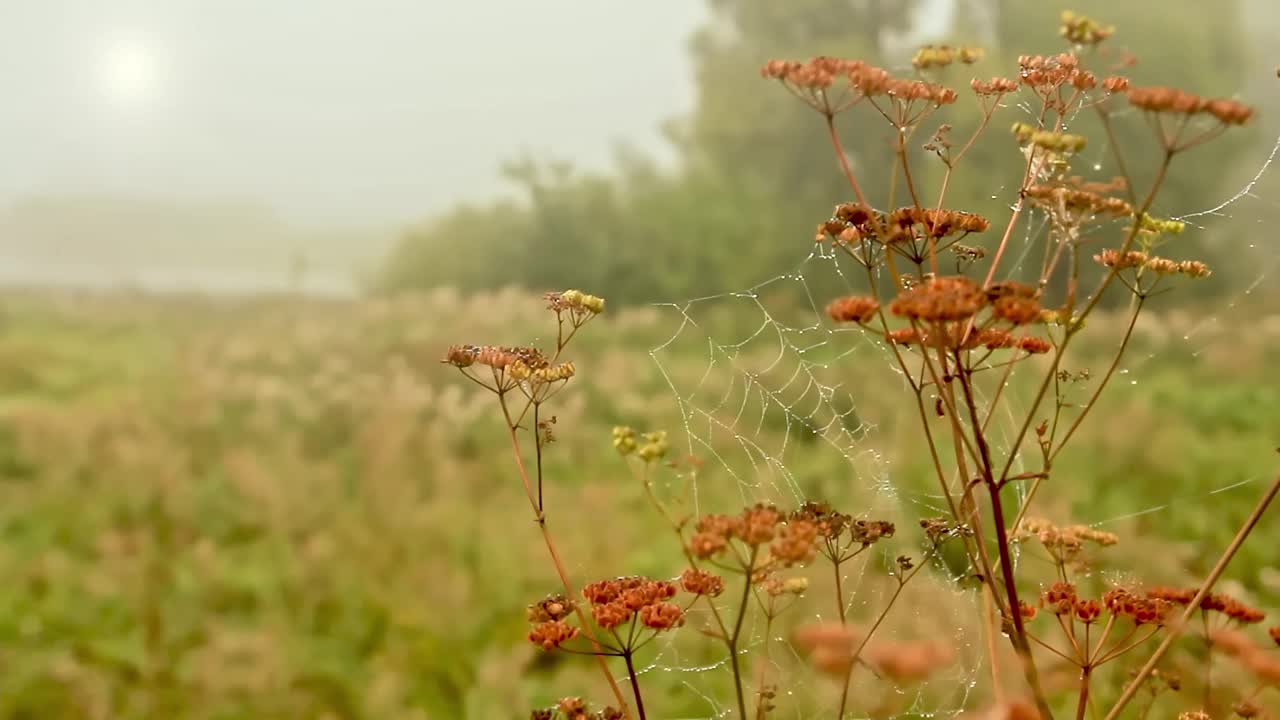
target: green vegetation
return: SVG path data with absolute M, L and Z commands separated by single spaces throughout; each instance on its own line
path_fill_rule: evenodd
M 830 148 L 813 113 L 760 78 L 757 70 L 769 59 L 829 55 L 864 59 L 891 68 L 907 68 L 914 46 L 903 38 L 916 3 L 891 0 L 851 3 L 840 0 L 712 0 L 710 23 L 690 40 L 697 89 L 692 111 L 665 124 L 677 158 L 669 170 L 633 153 L 624 153 L 612 175 L 577 173 L 568 164 L 525 159 L 507 168 L 518 199 L 471 205 L 426 220 L 401 238 L 375 285 L 389 291 L 449 286 L 485 291 L 517 283 L 534 290 L 573 286 L 607 288 L 614 303 L 664 301 L 744 288 L 793 266 L 813 227 L 828 216 L 834 204 L 850 200 L 847 186 L 834 170 Z M 1251 72 L 1250 42 L 1236 1 L 1212 6 L 1192 0 L 1171 0 L 1154 13 L 1148 4 L 1089 0 L 1071 6 L 1120 27 L 1112 49 L 1096 63 L 1099 74 L 1126 63 L 1121 48 L 1142 58 L 1138 65 L 1122 69 L 1136 83 L 1167 83 L 1175 67 L 1179 86 L 1209 95 L 1234 93 Z M 943 82 L 963 89 L 971 77 L 990 78 L 1013 66 L 1016 53 L 1032 47 L 1048 52 L 1065 46 L 1054 33 L 1058 5 L 1007 1 L 962 4 L 946 42 L 980 45 L 988 51 L 982 63 L 946 71 Z M 1271 137 L 1245 131 L 1214 144 L 1214 162 L 1173 179 L 1154 211 L 1163 216 L 1205 208 L 1239 186 L 1237 164 L 1246 159 L 1250 174 Z M 953 207 L 994 217 L 1005 200 L 1001 190 L 1015 185 L 1004 137 L 974 146 L 951 194 Z M 891 129 L 868 112 L 841 119 L 855 169 L 880 167 L 892 159 Z M 1224 238 L 1208 238 L 1202 259 L 1215 268 L 1215 276 L 1194 291 L 1208 294 L 1228 286 L 1259 259 Z M 1137 122 L 1120 133 L 1134 168 L 1155 168 L 1156 149 Z M 1091 179 L 1109 179 L 1118 173 L 1100 139 L 1086 156 L 1099 164 Z M 965 137 L 978 115 L 968 98 L 958 104 L 955 137 Z M 1072 129 L 1098 139 L 1105 136 L 1090 117 L 1081 117 Z M 923 157 L 924 135 L 909 149 Z M 871 197 L 884 197 L 884 188 L 870 187 Z M 997 119 L 1011 123 L 1012 109 Z
M 275 299 L 228 301 L 121 295 L 27 294 L 5 296 L 0 363 L 0 718 L 509 718 L 567 688 L 603 693 L 591 665 L 542 655 L 527 646 L 521 607 L 555 587 L 489 398 L 437 362 L 446 344 L 478 337 L 522 343 L 543 314 L 539 300 L 514 291 L 471 297 L 443 290 L 426 296 L 352 302 Z M 1267 373 L 1280 346 L 1273 323 L 1207 328 L 1185 343 L 1186 319 L 1168 314 L 1144 320 L 1135 339 L 1132 389 L 1117 385 L 1041 497 L 1043 513 L 1058 520 L 1101 521 L 1164 505 L 1160 510 L 1104 525 L 1123 539 L 1098 569 L 1141 567 L 1148 581 L 1186 582 L 1198 576 L 1249 507 L 1261 482 L 1213 495 L 1209 491 L 1272 472 L 1278 398 Z M 555 404 L 557 441 L 548 460 L 549 506 L 575 509 L 553 522 L 570 570 L 580 580 L 626 569 L 665 577 L 681 569 L 678 550 L 609 442 L 612 423 L 670 428 L 675 446 L 685 442 L 672 398 L 648 352 L 678 328 L 677 315 L 649 309 L 607 314 L 577 343 L 579 375 Z M 896 393 L 877 391 L 891 376 L 886 358 L 870 346 L 831 371 L 845 374 L 861 420 L 876 424 L 857 444 L 878 453 L 903 502 L 928 485 L 925 461 L 897 429 L 910 423 Z M 796 438 L 784 458 L 803 491 L 851 505 L 858 496 L 883 504 L 830 445 Z M 1232 567 L 1227 590 L 1274 608 L 1280 592 L 1265 528 Z M 644 680 L 658 702 L 697 717 L 709 710 L 683 683 L 714 689 L 724 673 L 653 673 Z M 730 511 L 742 501 L 725 465 L 708 459 L 697 482 L 702 508 Z M 681 334 L 660 360 L 673 377 L 696 377 L 706 369 L 705 338 Z M 750 319 L 738 308 L 710 308 L 700 319 L 715 338 L 728 339 Z M 764 446 L 777 448 L 787 427 L 773 414 L 760 432 L 741 428 Z M 719 659 L 682 656 L 660 662 L 688 667 Z M 742 461 L 718 444 L 730 466 Z M 674 472 L 662 487 L 681 488 Z M 743 355 L 766 357 L 764 344 Z

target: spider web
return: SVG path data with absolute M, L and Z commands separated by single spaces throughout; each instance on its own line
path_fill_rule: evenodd
M 674 402 L 688 454 L 704 459 L 709 469 L 692 487 L 693 513 L 731 512 L 734 506 L 764 500 L 787 506 L 811 499 L 826 499 L 858 517 L 891 519 L 903 529 L 896 543 L 863 565 L 849 564 L 844 579 L 850 622 L 862 622 L 877 613 L 886 600 L 886 588 L 877 582 L 896 551 L 920 556 L 920 545 L 909 540 L 918 518 L 946 514 L 945 499 L 934 489 L 913 484 L 900 466 L 912 463 L 889 452 L 918 421 L 907 383 L 886 344 L 858 328 L 833 327 L 821 310 L 834 286 L 864 292 L 829 249 L 818 245 L 792 270 L 745 289 L 659 305 L 673 330 L 650 354 Z M 1249 253 L 1257 258 L 1245 282 L 1195 309 L 1199 318 L 1169 342 L 1128 353 L 1107 392 L 1138 391 L 1137 372 L 1161 354 L 1193 360 L 1232 329 L 1226 319 L 1246 305 L 1280 265 L 1280 251 L 1256 247 L 1267 239 L 1256 231 L 1271 218 L 1280 217 L 1280 185 L 1271 169 L 1280 151 L 1279 136 L 1236 189 L 1211 205 L 1174 216 L 1188 224 L 1189 243 L 1214 233 L 1245 235 Z M 929 571 L 913 582 L 918 583 L 889 617 L 908 615 L 906 625 L 885 624 L 876 637 L 918 637 L 930 631 L 949 639 L 959 651 L 959 660 L 947 671 L 920 684 L 894 689 L 894 715 L 952 717 L 967 707 L 981 677 L 984 639 L 977 593 L 959 587 L 958 575 Z M 786 689 L 775 716 L 799 718 L 831 713 L 832 683 L 798 670 L 804 663 L 776 625 L 768 637 L 758 620 L 749 630 L 748 650 L 760 650 L 770 639 L 768 668 Z M 640 673 L 670 674 L 704 703 L 707 717 L 729 715 L 733 702 L 723 691 L 729 671 L 728 659 L 706 662 L 670 639 Z M 1011 250 L 1014 267 L 1024 264 L 1048 220 L 1041 213 L 1029 212 Z M 1170 512 L 1169 502 L 1109 515 L 1077 517 L 1073 520 L 1105 528 L 1136 517 Z M 1218 494 L 1244 491 L 1265 477 L 1216 478 L 1214 485 L 1179 502 L 1202 502 Z M 799 623 L 834 619 L 809 598 L 799 606 Z M 1006 423 L 993 423 L 994 442 L 1006 448 L 1012 443 L 1012 407 Z M 1011 391 L 1006 405 L 1027 405 L 1031 399 Z M 1092 154 L 1094 171 L 1103 169 L 1106 150 Z M 874 692 L 865 686 L 851 691 L 851 698 Z M 827 698 L 827 703 L 795 702 L 800 698 Z M 867 712 L 866 700 L 854 703 L 855 712 Z

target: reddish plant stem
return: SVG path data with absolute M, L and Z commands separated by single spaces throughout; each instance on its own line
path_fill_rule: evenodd
M 748 717 L 747 712 L 739 659 L 739 650 L 738 643 L 745 618 L 749 599 L 751 595 L 752 573 L 754 568 L 757 552 L 757 547 L 753 545 L 749 557 L 744 566 L 743 591 L 739 605 L 733 633 L 728 639 L 728 645 L 730 653 L 731 668 L 733 672 L 736 695 L 740 716 L 744 720 Z
M 633 661 L 633 653 L 627 650 L 623 655 L 628 673 L 639 718 L 639 720 L 646 720 L 646 715 L 636 672 Z
M 1081 669 L 1080 687 L 1076 712 L 1076 720 L 1084 720 L 1089 698 L 1090 680 L 1090 676 L 1091 668 L 1087 665 Z
M 545 513 L 537 507 L 530 479 L 521 454 L 516 427 L 510 423 L 510 415 L 507 410 L 505 402 L 501 402 L 504 414 L 508 421 L 509 433 L 516 464 L 527 494 L 536 514 L 536 520 L 553 564 L 567 596 L 572 598 L 577 596 L 546 523 Z M 600 645 L 583 610 L 575 602 L 575 610 L 581 629 L 591 644 L 599 666 L 623 712 L 627 718 L 631 718 L 631 711 L 623 692 L 609 668 Z
M 1011 640 L 1021 659 L 1025 676 L 1043 718 L 1049 720 L 1053 717 L 1041 686 L 1024 625 L 1014 574 L 1000 493 L 1001 484 L 994 477 L 990 451 L 984 436 L 972 392 L 969 370 L 964 367 L 958 350 L 955 355 L 955 364 L 969 414 L 974 436 L 980 455 L 984 483 L 988 488 L 1000 562 L 1000 566 L 1008 604 L 1008 613 L 1012 621 L 1015 632 Z M 995 579 L 988 576 L 987 581 L 994 584 Z

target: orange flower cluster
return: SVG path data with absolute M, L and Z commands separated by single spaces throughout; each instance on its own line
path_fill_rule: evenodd
M 1077 600 L 1078 600 L 1075 585 L 1060 581 L 1054 583 L 1048 588 L 1042 591 L 1040 600 L 1041 605 L 1056 615 L 1066 615 L 1071 613 Z
M 895 78 L 888 71 L 861 61 L 826 57 L 817 57 L 805 62 L 770 59 L 760 70 L 763 77 L 781 81 L 795 91 L 806 94 L 809 98 L 818 99 L 817 92 L 829 89 L 843 78 L 859 97 L 889 96 L 899 101 L 925 100 L 936 105 L 951 104 L 958 98 L 955 92 L 943 86 L 918 80 Z M 819 110 L 835 110 L 820 103 L 810 101 Z
M 913 328 L 904 328 L 890 331 L 885 337 L 892 343 L 905 346 L 916 345 L 933 348 L 958 349 L 969 349 L 984 347 L 990 350 L 1018 348 L 1031 354 L 1041 354 L 1049 352 L 1053 345 L 1047 340 L 1034 336 L 1016 336 L 1006 330 L 990 328 L 969 332 L 966 338 L 966 328 L 964 324 L 950 323 L 939 333 L 918 331 Z
M 1276 626 L 1268 629 L 1268 634 L 1272 641 L 1278 646 L 1280 646 L 1280 626 Z
M 881 304 L 874 297 L 866 296 L 844 296 L 831 301 L 826 308 L 827 315 L 836 322 L 855 322 L 861 324 L 873 319 Z
M 951 276 L 931 279 L 901 293 L 890 305 L 890 311 L 895 315 L 923 322 L 956 321 L 972 317 L 985 305 L 987 298 L 981 287 L 974 281 L 964 276 Z
M 1038 299 L 1038 293 L 1035 288 L 1015 281 L 1006 281 L 992 286 L 987 292 L 988 298 L 991 303 L 992 315 L 1015 326 L 1029 324 L 1040 319 L 1042 312 Z
M 805 564 L 813 558 L 818 532 L 817 524 L 804 519 L 787 519 L 776 507 L 758 503 L 737 515 L 706 515 L 699 519 L 689 545 L 690 552 L 698 558 L 708 558 L 718 555 L 728 548 L 731 541 L 736 540 L 749 546 L 756 547 L 768 544 L 770 552 L 769 567 L 782 567 Z M 753 573 L 762 568 L 752 568 Z
M 1244 125 L 1250 120 L 1253 114 L 1252 108 L 1237 101 L 1226 99 L 1209 99 L 1175 88 L 1164 86 L 1129 87 L 1127 94 L 1130 104 L 1150 112 L 1167 112 L 1187 115 L 1204 114 L 1211 115 L 1224 125 Z
M 594 582 L 583 588 L 582 593 L 591 606 L 593 618 L 601 628 L 613 629 L 631 620 L 638 612 L 640 621 L 646 626 L 656 630 L 667 630 L 683 624 L 683 610 L 677 605 L 666 601 L 677 593 L 677 587 L 674 583 L 636 576 Z
M 833 510 L 827 503 L 809 501 L 804 503 L 795 511 L 791 515 L 791 519 L 809 522 L 815 526 L 819 536 L 828 539 L 837 539 L 854 523 L 852 516 Z
M 990 222 L 980 215 L 959 211 L 931 208 L 903 207 L 890 213 L 885 222 L 888 242 L 895 242 L 920 238 L 941 238 L 961 233 L 984 232 L 990 227 Z
M 531 715 L 531 720 L 555 720 L 559 718 L 566 720 L 621 720 L 626 716 L 619 710 L 612 707 L 606 707 L 599 711 L 589 712 L 587 703 L 583 699 L 575 697 L 567 697 L 560 700 L 554 708 L 550 708 L 534 710 Z
M 578 636 L 579 632 L 578 628 L 572 626 L 561 620 L 538 623 L 530 632 L 528 638 L 530 642 L 541 647 L 545 650 L 551 650 L 556 648 Z
M 1014 92 L 1018 89 L 1018 83 L 1011 79 L 1000 77 L 994 77 L 988 81 L 983 81 L 976 79 L 971 80 L 970 87 L 978 96 L 983 97 L 999 96 Z
M 1109 183 L 1098 183 L 1084 182 L 1080 177 L 1071 177 L 1063 184 L 1036 184 L 1027 188 L 1026 195 L 1033 205 L 1051 212 L 1063 210 L 1076 215 L 1123 217 L 1133 215 L 1133 208 L 1128 202 L 1120 198 L 1110 196 L 1105 193 L 1123 190 L 1125 186 L 1124 178 L 1117 178 Z
M 1023 55 L 1018 58 L 1019 72 L 1022 83 L 1041 92 L 1053 91 L 1064 85 L 1069 85 L 1079 90 L 1088 90 L 1096 85 L 1096 77 L 1090 72 L 1079 67 L 1077 57 L 1069 52 L 1052 56 Z
M 476 345 L 453 345 L 448 348 L 441 362 L 463 368 L 476 364 L 485 365 L 500 371 L 519 362 L 532 369 L 547 368 L 549 363 L 538 348 Z
M 1076 559 L 1087 542 L 1106 547 L 1118 543 L 1119 537 L 1113 533 L 1098 530 L 1082 525 L 1059 527 L 1042 518 L 1027 518 L 1021 525 L 1013 536 L 1015 540 L 1035 538 L 1057 559 L 1062 562 L 1069 562 Z
M 1133 250 L 1122 252 L 1112 249 L 1107 249 L 1093 256 L 1094 260 L 1106 267 L 1120 270 L 1144 266 L 1149 258 L 1147 253 Z
M 1136 625 L 1163 624 L 1172 606 L 1165 600 L 1139 595 L 1122 588 L 1114 588 L 1103 594 L 1101 601 L 1080 598 L 1073 584 L 1059 581 L 1054 583 L 1041 594 L 1040 605 L 1053 614 L 1061 616 L 1070 615 L 1087 624 L 1099 619 L 1104 609 L 1114 617 L 1129 617 Z
M 815 237 L 815 242 L 822 242 L 830 238 L 837 243 L 848 245 L 873 236 L 885 244 L 901 243 L 931 238 L 936 239 L 962 234 L 986 231 L 990 226 L 989 220 L 977 214 L 945 209 L 909 207 L 899 208 L 887 214 L 879 213 L 857 203 L 844 203 L 836 207 L 831 218 L 819 225 Z
M 1265 612 L 1250 606 L 1228 595 L 1215 593 L 1206 595 L 1200 604 L 1200 608 L 1207 611 L 1222 613 L 1230 619 L 1243 624 L 1254 624 L 1262 622 L 1265 618 Z M 1174 588 L 1161 586 L 1147 591 L 1147 597 L 1183 606 L 1190 605 L 1198 591 L 1196 588 Z
M 813 58 L 807 62 L 776 60 L 770 60 L 761 69 L 762 77 L 779 80 L 795 88 L 824 89 L 831 87 L 837 78 L 845 77 L 866 67 L 866 63 L 858 60 L 850 60 L 822 56 Z
M 777 526 L 782 517 L 780 512 L 771 506 L 759 504 L 753 507 L 748 508 L 738 515 L 711 514 L 701 517 L 695 527 L 695 533 L 690 541 L 690 550 L 698 558 L 708 558 L 719 554 L 727 548 L 731 540 L 737 539 L 749 545 L 758 545 L 767 543 L 773 540 Z
M 1093 256 L 1094 260 L 1106 267 L 1120 270 L 1139 267 L 1144 267 L 1158 274 L 1178 274 L 1193 278 L 1203 278 L 1212 274 L 1212 270 L 1203 262 L 1194 260 L 1178 261 L 1149 254 L 1141 251 L 1127 251 L 1123 253 L 1113 249 L 1107 249 Z
M 719 576 L 704 570 L 690 568 L 683 572 L 681 578 L 681 585 L 685 591 L 694 595 L 716 597 L 724 591 L 724 580 Z
M 1153 624 L 1163 624 L 1171 609 L 1171 605 L 1166 601 L 1156 598 L 1142 596 L 1122 588 L 1114 588 L 1103 594 L 1103 603 L 1109 611 L 1116 616 L 1131 618 L 1136 625 Z
M 1110 76 L 1105 79 L 1102 86 L 1110 93 L 1115 93 L 1126 92 L 1130 85 L 1128 78 L 1121 76 Z
M 770 544 L 770 555 L 775 564 L 785 567 L 807 564 L 813 560 L 816 553 L 816 540 L 819 532 L 816 525 L 805 520 L 793 520 L 780 527 L 777 538 Z
M 1223 629 L 1212 634 L 1211 639 L 1214 645 L 1238 660 L 1263 683 L 1280 686 L 1280 658 L 1258 646 L 1243 633 L 1237 630 Z

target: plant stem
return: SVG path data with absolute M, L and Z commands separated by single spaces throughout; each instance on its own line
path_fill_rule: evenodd
M 636 704 L 639 720 L 646 720 L 646 715 L 636 673 L 633 662 L 633 653 L 627 650 L 623 655 L 629 676 L 631 686 Z
M 842 626 L 847 624 L 845 613 L 845 601 L 842 586 L 842 579 L 840 569 L 840 562 L 833 561 L 834 576 L 835 584 L 835 591 L 838 608 L 838 614 L 839 620 Z
M 536 520 L 555 569 L 567 596 L 571 598 L 575 597 L 576 593 L 561 559 L 547 525 L 545 514 L 535 503 L 530 480 L 520 449 L 516 426 L 510 422 L 510 417 L 505 402 L 501 402 L 503 411 L 508 420 L 508 426 L 512 449 L 516 464 L 530 502 L 534 504 Z M 574 607 L 581 629 L 590 642 L 595 653 L 598 664 L 625 716 L 631 719 L 631 711 L 621 688 L 609 668 L 601 647 L 592 630 L 587 617 L 581 607 Z
M 736 697 L 739 708 L 740 717 L 744 720 L 748 718 L 739 660 L 738 643 L 745 618 L 747 606 L 750 596 L 752 577 L 757 551 L 756 546 L 752 546 L 751 552 L 745 568 L 743 583 L 743 590 L 733 632 L 728 641 L 731 665 L 734 678 Z
M 1044 720 L 1052 720 L 1053 716 L 1042 689 L 1027 638 L 1013 573 L 1013 568 L 999 488 L 995 482 L 987 482 L 993 513 L 992 521 L 997 535 L 997 547 L 1000 558 L 1000 565 L 1015 633 L 1012 640 L 1022 662 L 1025 677 L 1033 693 L 1037 705 Z M 994 582 L 994 578 L 989 578 L 988 582 Z
M 1257 523 L 1272 501 L 1280 491 L 1280 475 L 1277 475 L 1250 515 L 1241 526 L 1235 537 L 1223 553 L 1204 581 L 1199 591 L 1188 605 L 1179 622 L 1171 626 L 1165 638 L 1126 688 L 1103 720 L 1116 720 L 1124 708 L 1133 698 L 1143 681 L 1154 669 L 1173 644 L 1180 636 L 1205 597 Z
M 1080 687 L 1076 713 L 1076 720 L 1084 720 L 1086 709 L 1088 705 L 1091 667 L 1087 665 L 1082 668 L 1080 682 Z

